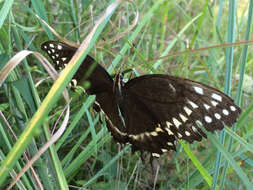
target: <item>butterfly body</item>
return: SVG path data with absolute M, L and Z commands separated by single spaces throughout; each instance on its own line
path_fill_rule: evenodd
M 157 74 L 145 75 L 134 78 L 125 83 L 123 82 L 121 74 L 117 75 L 114 81 L 103 67 L 95 62 L 95 60 L 88 55 L 73 78 L 77 80 L 79 84 L 87 80 L 91 83 L 87 93 L 96 95 L 96 99 L 106 116 L 107 120 L 107 127 L 116 141 L 120 143 L 131 143 L 133 149 L 150 152 L 153 156 L 157 156 L 169 150 L 176 150 L 176 145 L 177 139 L 183 139 L 191 143 L 195 141 L 201 141 L 202 137 L 207 137 L 200 126 L 202 126 L 208 131 L 213 132 L 218 129 L 220 130 L 224 128 L 224 124 L 230 126 L 235 123 L 242 110 L 236 105 L 230 97 L 219 91 L 211 87 L 198 82 L 169 75 Z M 68 62 L 75 53 L 76 49 L 65 44 L 58 42 L 49 41 L 42 44 L 42 49 L 46 51 L 53 61 L 57 64 L 57 60 L 52 58 L 52 53 L 48 51 L 52 46 L 56 47 L 63 46 L 53 51 L 55 52 L 65 50 L 58 55 L 69 58 L 58 60 L 62 65 Z M 94 69 L 87 75 L 91 67 Z

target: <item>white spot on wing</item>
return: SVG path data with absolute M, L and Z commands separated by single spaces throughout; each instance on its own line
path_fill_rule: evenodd
M 165 129 L 168 133 L 168 135 L 174 135 L 174 134 L 167 126 Z
M 208 116 L 205 116 L 205 120 L 207 123 L 211 123 L 212 122 L 212 118 Z
M 170 130 L 170 126 L 172 126 L 172 124 L 170 122 L 166 121 L 166 123 L 167 127 L 165 129 L 168 133 L 168 135 L 174 135 L 174 133 Z
M 155 131 L 158 132 L 163 132 L 163 131 L 160 127 L 156 127 Z
M 156 153 L 152 153 L 152 156 L 156 157 L 160 157 L 160 155 Z
M 59 60 L 57 60 L 56 62 L 57 66 L 59 64 Z
M 204 104 L 204 106 L 206 109 L 207 111 L 210 107 L 210 106 L 206 104 Z
M 221 119 L 221 115 L 219 113 L 215 113 L 214 115 L 216 119 Z
M 172 119 L 174 124 L 176 127 L 177 129 L 181 124 L 181 122 L 179 121 L 175 118 Z
M 222 110 L 224 111 L 222 111 L 224 115 L 229 115 L 229 114 L 228 110 L 224 109 Z
M 65 61 L 67 58 L 65 57 L 60 58 L 63 60 L 61 61 Z
M 47 47 L 48 46 L 44 45 L 44 49 L 47 49 Z
M 158 136 L 158 133 L 154 131 L 150 133 L 152 136 Z
M 180 113 L 179 115 L 183 122 L 185 122 L 189 119 Z
M 58 44 L 57 48 L 59 49 L 57 50 L 61 50 L 62 48 L 62 46 Z
M 135 135 L 129 135 L 129 137 L 135 140 L 137 140 L 137 136 Z
M 192 106 L 192 108 L 196 109 L 194 108 L 198 108 L 198 105 L 197 105 L 193 102 L 189 100 L 188 99 L 188 103 Z
M 54 44 L 49 43 L 51 44 L 48 45 L 52 48 L 54 48 Z
M 203 95 L 203 89 L 199 87 L 195 86 L 193 87 L 196 93 Z
M 230 110 L 232 111 L 236 111 L 236 108 L 234 106 L 230 106 Z
M 54 53 L 56 51 L 53 49 L 50 50 Z
M 164 153 L 169 151 L 166 149 L 161 149 L 163 153 Z
M 172 123 L 170 123 L 170 122 L 166 121 L 166 124 L 169 129 L 170 127 L 171 125 L 172 127 Z
M 185 135 L 188 136 L 192 135 L 189 133 L 191 132 L 186 131 L 185 130 Z
M 178 137 L 181 138 L 182 138 L 182 136 L 179 132 L 178 134 Z
M 222 97 L 219 95 L 215 93 L 213 93 L 211 97 L 215 99 L 216 100 L 220 101 L 221 102 L 222 101 Z
M 188 116 L 189 115 L 193 112 L 189 109 L 189 108 L 185 106 L 184 109 Z
M 219 103 L 215 101 L 211 101 L 211 103 L 213 106 L 217 106 L 218 104 Z
M 173 143 L 169 142 L 167 142 L 168 147 L 169 146 L 173 146 Z

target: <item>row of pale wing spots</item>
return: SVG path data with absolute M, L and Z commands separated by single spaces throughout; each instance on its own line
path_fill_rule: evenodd
M 145 139 L 146 138 L 144 137 L 149 138 L 152 136 L 158 136 L 159 131 L 160 132 L 164 132 L 164 130 L 162 129 L 160 124 L 159 123 L 155 130 L 156 131 L 148 132 L 150 133 L 146 132 L 136 135 L 129 135 L 126 133 L 124 133 L 118 130 L 117 127 L 114 126 L 109 117 L 105 114 L 103 110 L 101 108 L 101 111 L 105 116 L 107 120 L 108 121 L 109 121 L 111 126 L 113 127 L 115 131 L 122 136 L 127 136 L 133 139 L 133 140 L 137 140 L 141 141 Z M 174 145 L 173 143 L 169 142 L 167 142 L 167 145 L 171 147 L 175 146 Z M 152 153 L 152 156 L 158 157 L 161 156 L 157 153 Z M 161 149 L 163 153 L 164 152 L 166 152 L 169 150 L 165 149 Z M 177 142 L 175 141 L 174 143 L 176 144 Z M 97 104 L 99 105 L 98 102 Z
M 179 117 L 182 121 L 181 123 L 177 118 L 173 117 L 172 119 L 172 123 L 168 121 L 166 123 L 167 127 L 164 129 L 167 131 L 168 135 L 176 135 L 171 131 L 170 127 L 174 125 L 178 130 L 181 125 L 182 125 L 182 122 L 184 123 L 188 120 L 187 116 L 186 116 L 181 113 L 180 112 Z M 200 107 L 199 106 L 193 102 L 189 100 L 186 101 L 190 104 L 189 105 L 193 108 L 193 110 L 186 106 L 185 105 L 184 110 L 189 117 L 195 108 L 196 109 Z M 222 102 L 222 97 L 219 95 L 215 93 L 214 93 L 210 96 L 215 100 L 211 100 L 211 102 L 212 106 L 216 107 L 219 103 L 216 101 Z M 136 135 L 131 135 L 132 138 L 136 139 L 140 139 L 144 138 L 144 134 L 148 137 L 149 135 L 156 136 L 158 135 L 157 131 L 153 131 L 153 132 Z M 195 86 L 193 87 L 195 91 L 195 92 L 201 95 L 204 95 L 204 90 L 200 87 Z M 204 118 L 204 119 L 207 123 L 211 123 L 212 122 L 212 118 L 211 117 L 206 115 Z M 229 115 L 229 111 L 225 109 L 223 109 L 222 112 L 225 116 Z M 211 106 L 207 104 L 203 104 L 203 105 L 207 111 L 208 110 L 212 107 Z M 214 116 L 217 119 L 221 119 L 221 115 L 219 113 L 215 113 Z M 191 129 L 192 129 L 192 131 L 196 133 L 198 132 L 197 128 L 193 125 Z M 190 131 L 186 130 L 184 130 L 186 136 L 191 136 L 191 135 Z M 232 104 L 230 107 L 231 112 L 232 111 L 236 111 L 236 109 Z M 178 132 L 176 136 L 179 136 L 177 137 L 181 138 L 184 136 L 182 134 Z M 158 157 L 161 156 L 157 153 L 152 153 L 152 156 Z M 168 142 L 169 147 L 174 145 L 170 142 Z M 168 151 L 166 149 L 162 149 L 162 152 Z M 203 124 L 199 121 L 198 121 L 201 126 Z M 171 88 L 173 87 L 172 85 Z M 159 129 L 161 128 L 156 128 Z
M 169 129 L 174 125 L 178 130 L 182 123 L 183 122 L 184 123 L 188 120 L 187 116 L 186 116 L 181 113 L 180 112 L 179 117 L 182 121 L 181 123 L 177 118 L 173 117 L 172 120 L 173 124 L 167 120 L 166 125 L 168 126 L 164 129 L 166 130 L 168 135 L 176 135 Z M 160 135 L 157 133 L 161 132 L 165 132 L 164 131 L 158 124 L 158 127 L 156 127 L 155 131 L 142 133 L 137 135 L 130 135 L 128 136 L 134 140 L 140 140 L 140 141 L 145 139 L 145 137 L 150 138 L 150 136 L 155 136 L 153 137 Z M 191 108 L 190 108 L 186 106 L 183 108 L 185 112 L 189 117 L 195 108 L 196 109 L 200 107 L 199 106 L 193 102 L 189 100 L 186 101 L 190 104 L 189 105 L 194 109 L 192 111 Z M 210 96 L 215 100 L 211 100 L 211 102 L 212 106 L 216 107 L 219 103 L 216 101 L 222 102 L 222 98 L 219 94 L 214 93 Z M 193 87 L 196 93 L 202 95 L 204 94 L 204 90 L 200 87 Z M 211 123 L 212 122 L 212 118 L 211 117 L 206 115 L 204 118 L 207 123 Z M 223 108 L 222 112 L 225 116 L 229 116 L 229 111 Z M 215 113 L 214 116 L 217 119 L 221 119 L 221 115 L 219 113 Z M 212 107 L 208 104 L 204 104 L 205 109 L 208 110 Z M 196 127 L 192 125 L 192 128 L 193 132 L 197 133 L 198 131 Z M 191 136 L 191 135 L 190 131 L 184 130 L 186 136 Z M 231 111 L 236 111 L 236 110 L 235 106 L 231 105 L 230 108 Z M 157 157 L 161 155 L 157 153 L 152 153 L 152 156 Z M 182 139 L 183 135 L 178 132 L 176 136 L 177 136 Z M 173 143 L 169 142 L 167 142 L 168 147 L 169 146 L 173 146 Z M 165 149 L 161 149 L 162 152 L 166 152 L 169 150 Z M 197 122 L 201 125 L 203 124 L 199 121 L 195 121 Z
M 220 102 L 222 102 L 222 97 L 219 95 L 215 93 L 212 93 L 211 97 L 216 100 Z M 196 93 L 200 94 L 201 95 L 205 94 L 203 93 L 203 89 L 199 87 L 195 86 L 196 87 L 193 87 Z M 204 118 L 207 123 L 211 123 L 212 122 L 212 118 L 208 116 L 204 116 L 206 117 Z M 225 116 L 228 116 L 229 115 L 229 111 L 227 109 L 223 109 L 222 112 Z M 219 113 L 215 113 L 214 115 L 216 119 L 221 119 L 221 115 Z M 212 99 L 211 103 L 215 108 L 218 104 L 218 102 L 217 102 L 213 100 Z M 236 110 L 235 106 L 231 105 L 230 108 L 230 110 L 234 112 L 235 110 L 236 112 Z M 207 111 L 211 106 L 210 106 L 206 104 L 204 104 L 204 108 L 205 107 Z
M 168 133 L 170 135 L 175 135 L 171 130 L 170 128 L 173 126 L 174 123 L 174 125 L 178 130 L 179 128 L 182 124 L 183 121 L 184 124 L 188 119 L 187 116 L 186 116 L 181 113 L 178 115 L 182 122 L 179 121 L 177 118 L 173 117 L 172 119 L 173 125 L 171 122 L 167 121 L 166 123 L 167 127 L 165 129 Z M 188 116 L 191 115 L 192 111 L 191 109 L 186 106 L 185 105 L 184 109 L 186 113 Z M 185 132 L 184 130 L 186 136 L 190 136 L 191 135 L 190 131 L 185 130 Z M 180 138 L 184 137 L 183 136 L 182 134 L 178 132 L 176 135 Z M 198 106 L 192 102 L 191 101 L 191 105 L 194 109 L 195 108 Z M 195 126 L 192 126 L 192 130 L 195 132 L 197 132 L 197 130 Z
M 146 132 L 138 134 L 139 135 L 130 135 L 128 136 L 134 140 L 142 141 L 146 139 L 144 138 L 152 138 L 152 136 L 155 137 L 159 135 L 159 133 L 164 133 L 166 132 L 162 129 L 160 124 L 158 124 L 158 125 L 155 130 L 155 131 L 150 132 Z M 177 143 L 176 139 L 173 143 L 171 142 L 167 142 L 167 145 L 170 147 L 174 147 Z M 161 156 L 160 155 L 159 153 L 152 153 L 152 156 L 157 157 Z M 167 149 L 163 148 L 161 148 L 161 151 L 164 153 L 168 151 Z M 172 131 L 168 132 L 168 135 L 175 135 L 171 132 Z
M 50 45 L 49 43 L 50 48 L 49 50 L 47 45 L 44 45 L 44 49 L 47 49 L 48 54 L 52 56 L 50 56 L 54 61 L 54 59 L 59 57 L 59 54 L 56 53 L 57 54 L 51 55 L 51 53 L 55 53 L 55 51 L 53 48 L 55 48 L 55 45 L 51 43 Z M 72 79 L 71 82 L 71 86 L 77 86 L 77 81 L 74 79 Z M 58 51 L 59 49 L 60 51 L 63 47 L 59 44 L 57 46 Z M 63 57 L 61 58 L 63 62 L 66 61 L 67 58 L 65 57 Z M 59 60 L 56 60 L 56 63 L 59 64 Z M 64 64 L 64 67 L 66 67 L 66 64 Z M 60 68 L 61 70 L 61 67 Z
M 58 50 L 62 50 L 63 47 L 59 44 L 57 44 L 57 48 Z M 55 44 L 51 43 L 49 45 L 50 48 L 55 48 Z M 46 50 L 48 48 L 46 44 L 44 47 Z
M 166 128 L 165 128 L 169 135 L 174 135 L 174 134 L 170 129 L 170 128 L 174 123 L 174 126 L 178 129 L 182 124 L 177 118 L 173 117 L 172 119 L 172 123 L 168 121 L 166 122 L 167 126 Z M 199 106 L 193 102 L 189 100 L 187 100 L 187 101 L 193 109 L 193 110 L 186 106 L 185 105 L 184 110 L 189 117 L 195 108 L 196 110 Z M 218 101 L 222 102 L 222 97 L 219 95 L 215 93 L 212 93 L 211 97 L 216 100 L 211 100 L 211 103 L 215 108 L 218 104 L 217 100 Z M 195 91 L 195 92 L 201 95 L 204 95 L 204 90 L 200 87 L 195 86 L 193 87 Z M 180 112 L 179 117 L 184 124 L 188 119 L 188 118 L 181 113 Z M 204 119 L 207 123 L 211 123 L 212 122 L 212 118 L 210 116 L 206 115 L 204 118 Z M 223 109 L 222 112 L 225 116 L 227 116 L 229 115 L 229 111 L 227 109 Z M 217 119 L 221 119 L 221 115 L 219 113 L 215 113 L 214 116 Z M 206 110 L 208 110 L 212 107 L 209 105 L 205 104 L 202 106 L 204 106 Z M 231 111 L 236 111 L 236 110 L 235 106 L 231 105 L 230 108 Z M 189 131 L 185 130 L 185 134 L 186 136 L 190 136 L 191 134 Z M 197 128 L 194 126 L 192 126 L 192 130 L 197 133 Z M 182 138 L 183 135 L 179 133 L 177 133 L 178 138 Z M 199 123 L 202 125 L 202 124 L 200 121 Z
M 50 48 L 49 50 L 47 45 L 44 45 L 44 49 L 46 49 L 48 54 L 49 54 L 52 59 L 54 60 L 59 57 L 59 54 L 57 53 L 55 53 L 55 49 L 52 49 L 56 47 L 55 46 L 54 44 L 49 44 Z M 58 44 L 57 47 L 58 50 L 62 50 L 63 47 L 62 46 Z M 65 57 L 61 57 L 61 59 L 63 62 L 67 60 L 67 58 Z M 60 63 L 59 60 L 56 60 L 56 64 L 59 64 Z M 50 55 L 53 53 L 55 55 Z
M 146 138 L 150 138 L 152 136 L 156 137 L 156 136 L 160 135 L 157 133 L 161 132 L 161 133 L 165 132 L 161 127 L 159 123 L 157 128 L 156 126 L 156 128 L 155 131 L 141 133 L 137 135 L 130 135 L 128 136 L 134 140 L 139 140 L 141 141 L 145 139 Z M 173 146 L 173 143 L 169 142 L 168 143 L 167 142 L 168 146 Z M 167 133 L 170 135 L 173 135 L 173 133 L 171 134 Z
M 96 102 L 97 106 L 99 106 L 100 110 L 100 112 L 104 115 L 106 119 L 110 124 L 111 128 L 112 126 L 114 130 L 120 135 L 125 137 L 126 135 L 127 137 L 127 133 L 123 132 L 122 132 L 113 124 L 111 120 L 103 110 L 98 102 Z

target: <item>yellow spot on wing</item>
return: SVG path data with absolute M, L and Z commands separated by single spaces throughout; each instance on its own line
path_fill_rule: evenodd
M 185 122 L 189 119 L 180 113 L 179 115 L 183 122 Z

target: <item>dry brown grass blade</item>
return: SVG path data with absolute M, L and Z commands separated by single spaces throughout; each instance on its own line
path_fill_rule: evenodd
M 20 64 L 22 60 L 26 58 L 28 55 L 32 54 L 36 56 L 40 61 L 49 74 L 53 79 L 57 79 L 58 75 L 58 74 L 48 61 L 46 59 L 44 56 L 37 52 L 35 52 L 27 50 L 23 50 L 19 52 L 9 60 L 3 68 L 0 73 L 0 83 L 3 83 L 4 81 L 12 70 L 19 64 Z
M 9 60 L 3 68 L 0 73 L 0 85 L 2 84 L 9 74 L 17 65 L 21 63 L 21 61 L 31 54 L 33 55 L 38 59 L 45 69 L 50 76 L 55 81 L 58 77 L 59 76 L 57 72 L 47 59 L 41 54 L 40 53 L 27 50 L 23 50 L 19 52 Z M 65 91 L 63 92 L 65 100 L 69 100 L 69 97 L 67 91 Z
M 34 156 L 25 166 L 19 173 L 7 188 L 7 190 L 10 190 L 22 176 L 32 165 L 47 149 L 59 139 L 64 132 L 68 123 L 69 117 L 70 108 L 69 105 L 70 102 L 68 102 L 63 112 L 66 111 L 66 114 L 62 123 L 60 127 L 57 131 L 51 138 L 49 141 L 44 144 Z
M 60 36 L 54 29 L 55 28 L 52 28 L 49 24 L 37 15 L 36 16 L 43 24 L 47 26 L 52 33 L 61 41 L 71 46 L 78 48 L 79 46 L 78 44 L 68 40 Z
M 184 51 L 172 53 L 170 53 L 164 56 L 153 58 L 149 60 L 145 61 L 151 63 L 157 61 L 157 60 L 173 58 L 173 57 L 182 55 L 187 54 L 193 53 L 197 53 L 211 49 L 223 48 L 228 47 L 244 45 L 253 43 L 253 40 L 249 40 L 247 41 L 241 41 L 232 43 L 228 43 L 216 45 L 205 47 L 193 49 L 189 49 Z M 144 64 L 143 62 L 142 64 Z
M 13 131 L 11 126 L 7 120 L 2 112 L 0 110 L 0 116 L 10 132 L 13 136 L 16 141 L 17 141 L 18 138 L 17 137 L 14 131 Z M 32 176 L 33 176 L 36 183 L 40 188 L 41 189 L 43 189 L 43 186 L 37 174 L 36 173 L 35 169 L 32 167 L 31 166 L 31 170 Z M 29 160 L 26 151 L 25 153 L 24 151 L 23 155 L 25 159 L 25 160 L 28 164 Z M 16 173 L 13 169 L 13 174 L 12 177 L 14 178 L 13 176 L 16 176 Z M 25 189 L 25 187 L 22 182 L 21 180 L 20 182 L 24 187 Z
M 120 4 L 121 0 L 118 0 L 110 5 L 106 10 L 105 14 L 102 15 L 98 20 L 92 30 L 81 45 L 80 46 L 75 54 L 72 58 L 67 66 L 63 71 L 61 75 L 59 80 L 63 78 L 67 74 L 69 69 L 75 64 L 77 63 L 76 61 L 81 55 L 83 51 L 87 48 L 91 41 L 96 31 L 101 23 L 117 8 L 118 4 Z M 58 139 L 62 134 L 65 130 L 69 117 L 69 105 L 67 105 L 67 113 L 63 123 L 59 130 L 52 137 L 39 151 L 22 170 L 17 176 L 15 180 L 11 183 L 8 189 L 11 189 L 12 187 L 16 182 L 29 168 L 40 156 L 41 154 L 47 150 L 49 146 L 58 140 Z M 0 75 L 0 82 L 3 82 L 11 71 L 27 56 L 31 54 L 35 55 L 41 62 L 41 63 L 46 64 L 47 62 L 45 58 L 40 54 L 39 53 L 26 50 L 22 50 L 24 51 L 20 52 L 16 55 L 7 63 L 3 69 L 4 73 L 3 75 Z M 50 66 L 45 68 L 49 73 L 54 72 L 54 69 L 50 67 L 52 66 L 49 64 Z M 58 76 L 53 76 L 54 80 Z
M 126 0 L 129 2 L 133 4 L 136 10 L 135 17 L 134 19 L 127 29 L 121 33 L 114 37 L 110 39 L 105 41 L 101 41 L 97 43 L 96 47 L 101 46 L 103 46 L 105 44 L 112 43 L 119 40 L 123 37 L 137 25 L 139 19 L 139 15 L 138 8 L 134 1 L 132 0 Z M 37 15 L 36 16 L 44 25 L 48 27 L 48 28 L 60 41 L 65 43 L 73 47 L 79 48 L 80 44 L 78 44 L 74 42 L 68 40 L 63 37 L 60 36 L 56 30 L 52 27 L 45 21 Z M 114 28 L 116 26 L 111 22 L 109 23 L 111 23 Z M 115 4 L 118 4 L 118 2 L 115 2 Z M 77 26 L 76 28 L 80 27 L 81 26 Z M 74 29 L 72 31 L 76 29 L 74 27 Z M 81 23 L 80 25 L 82 25 Z
M 37 58 L 51 77 L 55 80 L 59 77 L 57 72 L 42 54 L 35 52 L 27 50 L 22 50 L 14 56 L 9 60 L 1 71 L 0 74 L 0 83 L 2 84 L 4 81 L 8 76 L 13 69 L 22 62 L 23 59 L 32 54 L 33 55 Z M 11 189 L 11 188 L 19 179 L 23 174 L 26 171 L 30 168 L 31 168 L 33 175 L 36 179 L 37 185 L 39 185 L 40 189 L 44 189 L 41 183 L 32 166 L 32 163 L 36 161 L 41 154 L 52 144 L 58 139 L 65 129 L 68 121 L 69 115 L 69 108 L 68 108 L 66 117 L 64 119 L 63 125 L 57 132 L 41 149 L 34 157 L 31 161 L 29 161 L 27 155 L 24 153 L 27 163 L 26 167 L 24 167 L 22 171 L 18 174 L 10 185 L 7 189 Z M 63 95 L 65 99 L 65 100 L 69 102 L 69 97 L 68 92 L 64 89 Z M 16 139 L 17 139 L 14 133 L 12 133 Z

